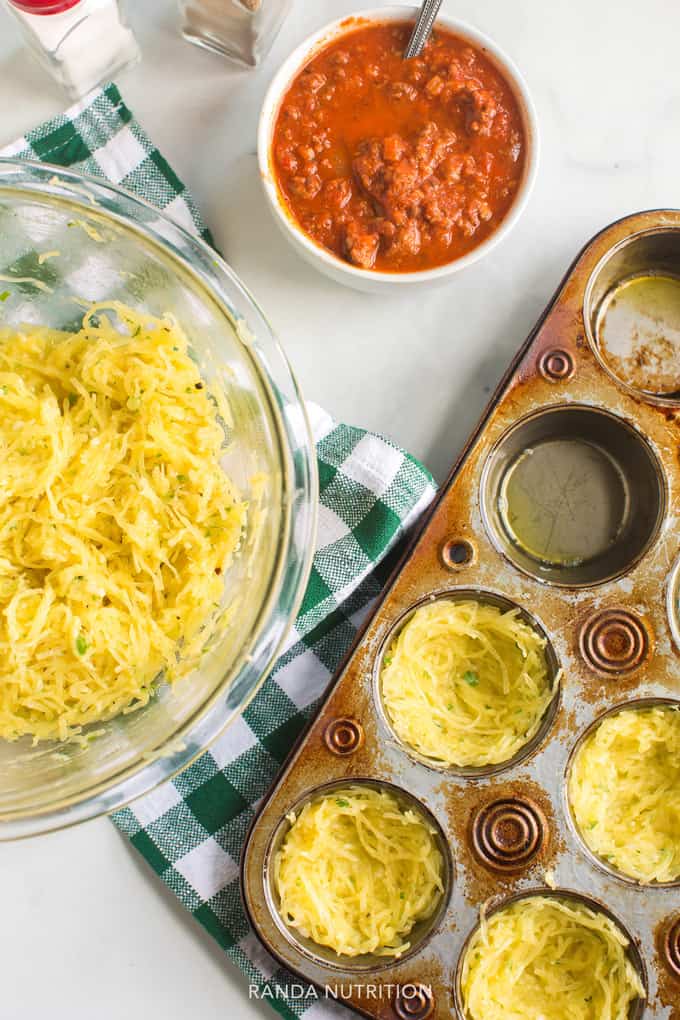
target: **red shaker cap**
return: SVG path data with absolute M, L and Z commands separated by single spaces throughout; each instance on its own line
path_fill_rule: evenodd
M 50 15 L 64 12 L 77 5 L 82 0 L 8 0 L 12 6 L 25 12 L 37 15 Z

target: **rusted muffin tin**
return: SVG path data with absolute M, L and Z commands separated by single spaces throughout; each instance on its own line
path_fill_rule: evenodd
M 640 376 L 639 356 L 628 379 L 620 360 L 613 368 L 598 346 L 602 308 L 635 273 L 680 278 L 680 211 L 652 211 L 626 217 L 594 237 L 577 258 L 542 317 L 511 366 L 330 689 L 322 708 L 294 749 L 253 824 L 242 860 L 242 893 L 252 925 L 267 949 L 291 972 L 371 1018 L 462 1017 L 458 988 L 461 952 L 478 923 L 481 904 L 489 912 L 529 890 L 579 897 L 611 914 L 631 938 L 629 953 L 647 988 L 647 1002 L 633 1006 L 630 1019 L 680 1020 L 680 885 L 639 885 L 601 865 L 581 842 L 567 802 L 566 777 L 575 745 L 597 718 L 626 702 L 680 700 L 679 619 L 680 573 L 680 388 L 673 394 L 666 362 L 662 394 L 630 384 Z M 557 692 L 537 744 L 504 767 L 485 770 L 436 769 L 399 744 L 381 707 L 376 680 L 381 654 L 399 624 L 423 599 L 466 592 L 519 606 L 544 632 L 561 673 Z M 363 781 L 388 784 L 424 805 L 448 849 L 448 889 L 441 915 L 414 934 L 414 948 L 399 961 L 382 958 L 343 959 L 298 940 L 279 918 L 269 865 L 285 830 L 287 813 L 330 784 Z M 530 495 L 527 513 L 513 512 L 522 507 L 522 492 Z

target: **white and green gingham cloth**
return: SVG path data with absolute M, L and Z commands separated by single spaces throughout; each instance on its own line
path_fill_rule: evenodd
M 209 750 L 177 778 L 113 815 L 113 821 L 198 922 L 202 924 L 277 1011 L 287 1017 L 302 1016 L 319 1018 L 340 1009 L 312 998 L 284 999 L 275 990 L 295 983 L 263 949 L 247 924 L 239 892 L 239 861 L 244 839 L 258 804 L 272 784 L 292 744 L 313 711 L 345 653 L 368 606 L 379 592 L 389 571 L 389 553 L 435 495 L 432 478 L 422 465 L 388 440 L 358 428 L 336 424 L 319 407 L 308 405 L 317 447 L 320 488 L 320 516 L 318 541 L 310 582 L 291 636 L 273 671 L 247 710 Z M 0 155 L 39 160 L 103 177 L 153 202 L 186 227 L 211 240 L 189 192 L 125 107 L 116 85 L 110 84 L 1 151 Z

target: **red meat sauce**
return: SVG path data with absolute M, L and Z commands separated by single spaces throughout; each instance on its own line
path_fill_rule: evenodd
M 295 78 L 278 112 L 272 144 L 272 161 L 278 186 L 292 217 L 309 237 L 328 251 L 362 269 L 398 272 L 421 271 L 448 263 L 471 251 L 496 230 L 510 209 L 523 173 L 526 145 L 520 108 L 509 84 L 486 56 L 464 40 L 442 29 L 434 32 L 420 57 L 406 62 L 402 58 L 413 25 L 399 22 L 355 27 L 320 51 Z

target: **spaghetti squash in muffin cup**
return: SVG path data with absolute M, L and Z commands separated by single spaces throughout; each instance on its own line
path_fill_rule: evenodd
M 444 911 L 450 890 L 451 872 L 448 848 L 438 824 L 415 799 L 398 788 L 370 781 L 336 783 L 312 794 L 288 814 L 283 831 L 274 837 L 269 866 L 274 911 L 285 931 L 306 953 L 321 957 L 327 965 L 372 969 L 403 958 L 421 947 Z
M 425 763 L 441 769 L 494 771 L 522 758 L 540 739 L 550 722 L 559 690 L 559 670 L 551 646 L 536 621 L 507 600 L 492 593 L 462 590 L 423 600 L 396 626 L 394 634 L 388 638 L 377 667 L 377 694 L 386 722 L 403 747 Z

